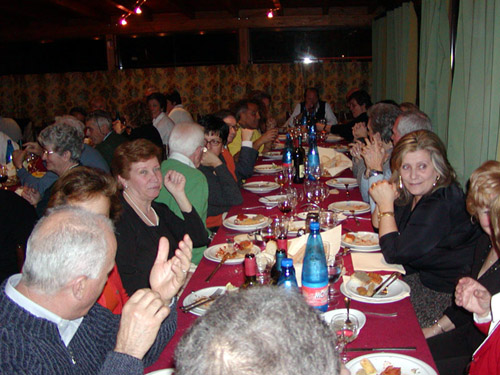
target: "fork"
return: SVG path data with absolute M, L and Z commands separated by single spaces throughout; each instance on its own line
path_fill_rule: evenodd
M 202 297 L 201 299 L 186 306 L 181 306 L 180 308 L 183 312 L 187 312 L 210 301 L 212 301 L 216 299 L 223 294 L 223 289 L 221 288 L 217 288 L 211 295 L 206 297 Z
M 249 210 L 262 208 L 263 209 L 269 210 L 275 208 L 275 206 L 265 206 L 261 205 L 261 206 L 248 207 L 244 207 L 243 210 Z
M 352 216 L 352 217 L 355 221 L 358 227 L 360 224 L 360 223 L 358 219 L 355 215 L 355 210 L 350 210 L 350 212 Z

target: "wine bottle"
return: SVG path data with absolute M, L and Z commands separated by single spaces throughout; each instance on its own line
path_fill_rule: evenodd
M 305 172 L 305 152 L 302 146 L 302 139 L 300 135 L 298 138 L 294 140 L 295 146 L 293 154 L 293 161 L 295 172 L 293 180 L 294 183 L 301 184 L 304 182 Z
M 244 289 L 258 285 L 256 274 L 257 267 L 256 264 L 256 259 L 254 254 L 250 253 L 245 255 L 244 266 L 245 274 L 245 278 L 244 282 L 241 287 L 242 288 Z
M 290 134 L 287 134 L 286 139 L 285 147 L 283 151 L 282 162 L 282 166 L 284 169 L 287 168 L 292 167 L 292 156 L 293 152 L 291 139 Z
M 285 250 L 283 249 L 278 249 L 275 254 L 275 263 L 271 271 L 271 278 L 274 284 L 277 284 L 281 273 L 281 262 L 286 256 Z

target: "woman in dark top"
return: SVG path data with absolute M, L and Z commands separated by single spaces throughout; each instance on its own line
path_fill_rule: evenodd
M 128 139 L 132 141 L 138 139 L 147 139 L 159 147 L 163 150 L 163 142 L 157 129 L 153 125 L 153 120 L 150 112 L 147 106 L 147 104 L 139 100 L 135 100 L 126 104 L 125 108 L 123 110 L 123 114 L 125 121 L 125 125 L 131 132 L 127 131 L 128 135 Z M 160 162 L 164 159 L 161 157 Z
M 436 135 L 429 131 L 417 131 L 408 134 L 402 138 L 395 147 L 391 159 L 392 176 L 390 181 L 375 182 L 368 191 L 377 205 L 372 215 L 373 226 L 379 228 L 380 244 L 385 260 L 389 263 L 398 263 L 404 266 L 407 274 L 405 280 L 411 287 L 411 299 L 421 326 L 429 326 L 450 304 L 456 281 L 461 277 L 470 274 L 475 244 L 480 234 L 477 226 L 472 224 L 466 210 L 464 194 L 456 182 L 456 174 L 447 159 L 444 145 Z
M 500 292 L 500 262 L 498 253 L 492 233 L 489 212 L 491 203 L 500 195 L 500 161 L 487 161 L 472 173 L 467 198 L 467 209 L 470 215 L 478 221 L 484 232 L 476 243 L 474 259 L 470 276 L 478 280 L 493 295 Z M 472 354 L 484 340 L 486 336 L 475 327 L 472 314 L 464 309 L 454 304 L 445 310 L 443 316 L 436 321 L 433 326 L 423 329 L 440 374 L 461 374 L 471 360 Z
M 130 296 L 139 288 L 149 288 L 149 275 L 157 254 L 158 245 L 160 237 L 165 237 L 169 240 L 171 258 L 185 234 L 190 236 L 195 247 L 207 245 L 209 240 L 204 224 L 186 196 L 184 189 L 185 185 L 185 177 L 175 171 L 168 171 L 163 179 L 160 168 L 161 149 L 145 139 L 140 139 L 124 143 L 116 149 L 111 166 L 112 171 L 123 191 L 121 198 L 124 211 L 116 223 L 117 250 L 116 263 L 125 289 Z M 154 201 L 160 190 L 162 182 L 175 199 L 182 211 L 184 219 L 180 219 L 165 205 Z

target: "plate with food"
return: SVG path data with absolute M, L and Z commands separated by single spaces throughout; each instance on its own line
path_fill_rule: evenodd
M 285 141 L 287 139 L 287 135 L 285 134 L 279 134 L 277 138 L 277 139 L 281 141 Z
M 328 146 L 328 148 L 336 150 L 337 152 L 341 152 L 342 153 L 347 152 L 350 150 L 349 146 L 344 144 L 338 143 L 337 144 L 333 144 Z
M 299 230 L 304 229 L 305 231 L 305 220 L 301 220 L 297 221 L 292 221 L 289 223 L 288 230 L 288 234 L 291 235 L 295 236 L 297 235 Z
M 286 146 L 282 143 L 276 142 L 272 144 L 272 150 L 283 150 L 285 147 Z
M 374 304 L 379 304 L 390 303 L 401 300 L 409 296 L 410 288 L 404 281 L 398 279 L 388 286 L 384 291 L 380 292 L 371 298 L 370 296 L 373 292 L 389 275 L 383 275 L 373 272 L 356 271 L 351 275 L 350 280 L 346 283 L 342 283 L 340 289 L 343 294 L 356 301 Z
M 253 182 L 249 182 L 242 185 L 243 188 L 251 192 L 256 193 L 267 193 L 277 189 L 281 186 L 275 182 L 267 181 L 255 181 Z
M 351 189 L 359 186 L 357 180 L 354 178 L 335 178 L 327 181 L 324 183 L 328 186 L 333 187 L 340 189 L 346 189 L 346 184 L 348 189 Z
M 268 196 L 259 198 L 259 202 L 264 204 L 264 205 L 273 207 L 278 205 L 279 202 L 287 196 L 283 195 L 270 195 L 272 196 Z
M 191 293 L 185 298 L 183 302 L 183 306 L 187 306 L 194 303 L 200 302 L 204 299 L 206 299 L 214 294 L 218 290 L 222 290 L 222 294 L 226 293 L 226 286 L 213 286 L 215 287 L 210 287 L 199 290 Z M 204 315 L 214 301 L 209 299 L 207 302 L 188 311 L 198 316 Z
M 281 171 L 282 167 L 277 165 L 274 163 L 270 164 L 265 164 L 257 165 L 254 167 L 254 171 L 258 173 L 265 174 L 273 174 L 278 172 Z
M 347 369 L 354 375 L 438 375 L 436 371 L 428 364 L 418 359 L 409 356 L 396 353 L 386 353 L 382 352 L 365 355 L 355 358 L 346 364 Z
M 238 264 L 243 263 L 245 255 L 249 253 L 253 253 L 256 254 L 260 252 L 260 248 L 254 245 L 252 241 L 246 240 L 245 241 L 237 242 L 231 245 L 227 244 L 228 243 L 215 245 L 208 248 L 204 251 L 204 256 L 209 260 L 215 262 L 220 262 L 223 257 L 228 253 L 230 254 L 228 258 L 225 262 L 225 264 Z
M 267 159 L 276 160 L 281 160 L 282 158 L 282 153 L 279 151 L 271 151 L 263 153 L 263 157 Z
M 370 206 L 368 203 L 361 201 L 341 201 L 339 202 L 335 202 L 329 205 L 328 208 L 329 210 L 340 211 L 344 213 L 357 215 L 366 213 L 370 212 Z
M 240 214 L 224 219 L 223 224 L 226 228 L 241 231 L 252 231 L 258 229 L 263 228 L 270 224 L 270 219 L 265 216 L 261 214 Z
M 347 309 L 341 308 L 342 309 L 337 309 L 326 312 L 321 314 L 321 316 L 326 323 L 330 324 L 337 319 L 341 318 L 346 321 L 347 317 Z M 359 325 L 358 330 L 358 334 L 366 323 L 366 315 L 360 311 L 356 309 L 351 308 L 349 311 L 350 316 L 354 316 L 357 318 Z
M 336 143 L 342 141 L 344 138 L 338 135 L 332 134 L 328 134 L 326 138 L 325 137 L 325 142 L 330 143 Z
M 349 232 L 341 236 L 341 244 L 342 246 L 351 248 L 353 250 L 363 252 L 372 252 L 380 250 L 378 234 L 371 232 L 367 232 L 362 231 L 358 232 Z

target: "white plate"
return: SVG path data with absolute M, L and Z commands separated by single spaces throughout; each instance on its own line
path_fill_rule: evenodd
M 380 250 L 378 234 L 371 232 L 358 231 L 360 232 L 352 232 L 346 233 L 351 234 L 355 236 L 355 242 L 351 243 L 345 242 L 345 238 L 346 234 L 342 235 L 341 240 L 341 246 L 348 247 L 354 250 L 363 251 L 363 250 L 368 251 L 375 251 Z M 364 239 L 375 242 L 377 243 L 374 245 L 364 245 L 356 244 L 356 240 L 359 238 Z
M 224 242 L 221 244 L 215 245 L 208 248 L 204 251 L 204 257 L 211 261 L 215 262 L 220 263 L 221 259 L 216 256 L 217 251 L 223 246 L 225 246 Z M 231 259 L 227 259 L 225 263 L 224 264 L 232 265 L 236 264 L 240 264 L 244 262 L 244 256 L 240 257 Z M 260 248 L 254 245 L 253 246 L 251 253 L 252 252 L 256 255 L 259 251 L 260 253 Z
M 351 374 L 355 374 L 359 370 L 363 368 L 360 363 L 363 358 L 369 359 L 377 371 L 377 374 L 381 373 L 384 369 L 384 364 L 387 366 L 389 362 L 392 366 L 401 368 L 401 373 L 405 375 L 409 375 L 413 374 L 418 375 L 438 375 L 436 371 L 428 364 L 418 359 L 409 356 L 396 353 L 385 353 L 375 353 L 361 356 L 353 359 L 346 364 L 347 369 L 350 370 Z
M 289 235 L 296 235 L 298 234 L 298 230 L 305 227 L 305 221 L 303 220 L 299 221 L 294 221 L 289 223 L 289 227 L 288 232 Z
M 306 210 L 305 212 L 301 212 L 295 215 L 300 219 L 305 220 L 307 217 L 308 212 Z M 339 223 L 347 219 L 347 216 L 342 213 L 338 213 L 337 218 Z M 315 212 L 317 212 L 316 210 Z
M 282 143 L 275 143 L 272 145 L 272 149 L 275 150 L 283 150 L 285 147 L 286 146 Z
M 340 144 L 333 144 L 327 147 L 336 150 L 334 151 L 340 152 L 342 153 L 347 152 L 351 149 L 350 148 L 348 145 Z
M 226 228 L 239 231 L 246 232 L 252 231 L 263 228 L 269 225 L 271 221 L 270 219 L 266 217 L 260 222 L 255 224 L 247 225 L 236 224 L 235 221 L 238 215 L 234 215 L 233 217 L 227 218 L 223 221 L 223 224 Z M 256 214 L 246 214 L 246 216 L 250 217 L 254 217 L 258 215 Z
M 243 188 L 251 192 L 256 193 L 267 193 L 274 190 L 279 188 L 281 186 L 280 185 L 274 182 L 266 181 L 255 181 L 253 182 L 249 182 L 242 185 Z
M 279 134 L 277 138 L 277 139 L 281 141 L 285 141 L 287 137 L 287 135 L 285 134 Z
M 272 196 L 263 197 L 259 198 L 259 202 L 264 204 L 264 205 L 273 207 L 278 205 L 279 201 L 285 197 L 285 195 L 270 195 Z
M 359 302 L 363 302 L 373 304 L 382 304 L 395 302 L 403 299 L 407 297 L 410 292 L 410 287 L 403 281 L 399 279 L 392 283 L 388 288 L 388 292 L 386 295 L 378 294 L 374 297 L 362 296 L 357 293 L 356 288 L 362 285 L 357 279 L 350 279 L 347 283 L 347 285 L 344 283 L 341 284 L 340 291 L 346 296 L 350 298 Z M 384 275 L 383 278 L 384 280 L 391 275 Z
M 330 143 L 334 143 L 342 141 L 344 138 L 340 136 L 332 134 L 330 134 L 326 137 L 325 142 Z
M 329 324 L 330 324 L 336 319 L 341 317 L 345 320 L 347 317 L 347 311 L 344 307 L 340 309 L 335 309 L 321 314 L 322 318 Z M 358 334 L 364 326 L 366 322 L 366 315 L 360 311 L 355 309 L 350 309 L 350 315 L 354 316 L 357 318 L 359 325 L 358 330 Z
M 174 375 L 174 373 L 175 369 L 169 368 L 171 369 L 165 369 L 159 370 L 152 372 L 151 372 L 146 375 Z
M 329 210 L 340 211 L 344 213 L 351 214 L 350 210 L 354 210 L 354 215 L 362 214 L 370 212 L 370 206 L 368 203 L 361 201 L 339 201 L 341 202 L 336 202 L 329 205 L 328 208 Z
M 279 151 L 271 151 L 263 153 L 263 157 L 267 159 L 277 160 L 281 160 L 282 158 L 282 153 Z
M 273 174 L 278 172 L 283 169 L 282 168 L 282 167 L 277 165 L 273 163 L 274 164 L 267 164 L 257 165 L 254 167 L 254 171 L 258 173 L 265 174 Z
M 198 300 L 203 297 L 207 297 L 213 294 L 217 289 L 221 289 L 224 291 L 223 294 L 227 291 L 225 286 L 216 286 L 212 287 L 205 288 L 189 294 L 183 301 L 183 306 L 186 306 L 197 301 Z M 188 311 L 195 315 L 200 316 L 205 314 L 208 308 L 200 306 Z
M 348 188 L 351 189 L 359 186 L 356 179 L 354 178 L 335 178 L 329 180 L 325 182 L 326 185 L 340 189 L 344 189 L 345 191 L 346 187 L 345 184 L 348 184 Z

